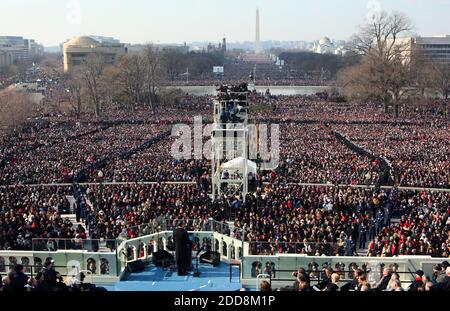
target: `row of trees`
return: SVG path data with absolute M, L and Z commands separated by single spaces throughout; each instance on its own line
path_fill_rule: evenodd
M 225 58 L 224 53 L 220 51 L 214 52 L 194 52 L 184 53 L 174 50 L 170 50 L 162 53 L 162 58 L 166 76 L 168 80 L 173 81 L 181 75 L 189 73 L 190 76 L 200 78 L 211 75 L 212 66 L 223 66 Z
M 175 51 L 156 52 L 150 45 L 139 52 L 134 52 L 124 55 L 117 63 L 109 65 L 105 62 L 102 55 L 94 53 L 90 55 L 84 64 L 74 67 L 66 78 L 67 86 L 70 96 L 70 104 L 76 114 L 80 115 L 83 108 L 83 103 L 90 103 L 97 118 L 100 116 L 102 104 L 114 101 L 127 104 L 147 105 L 153 112 L 157 103 L 161 102 L 165 92 L 161 92 L 161 87 L 166 80 L 174 80 L 189 68 L 190 74 L 200 75 L 210 71 L 213 66 L 223 63 L 223 53 L 189 53 L 185 54 Z M 171 98 L 172 94 L 166 94 Z
M 404 14 L 395 12 L 391 14 L 382 12 L 373 16 L 372 21 L 362 26 L 358 34 L 354 36 L 353 41 L 352 51 L 362 56 L 362 60 L 359 64 L 345 69 L 340 73 L 338 82 L 343 89 L 346 96 L 351 99 L 370 100 L 383 103 L 387 113 L 389 106 L 394 106 L 395 116 L 399 116 L 399 106 L 411 100 L 416 100 L 419 96 L 423 97 L 426 89 L 438 90 L 444 97 L 448 98 L 450 87 L 450 68 L 443 64 L 433 61 L 425 55 L 423 51 L 409 39 L 404 38 L 413 28 L 411 21 Z
M 163 70 L 160 56 L 156 54 L 151 47 L 146 47 L 142 52 L 128 54 L 122 57 L 117 63 L 110 65 L 106 63 L 102 54 L 94 53 L 88 57 L 86 61 L 83 65 L 75 67 L 73 69 L 66 78 L 67 84 L 67 89 L 71 95 L 70 98 L 71 105 L 76 114 L 79 115 L 83 108 L 83 103 L 89 103 L 92 107 L 96 116 L 99 117 L 101 113 L 101 107 L 106 102 L 118 101 L 126 103 L 141 104 L 146 104 L 153 110 L 158 88 L 161 84 L 161 80 L 163 75 Z
M 352 53 L 343 56 L 332 54 L 321 54 L 303 51 L 301 52 L 281 52 L 278 57 L 285 60 L 288 65 L 290 70 L 294 70 L 301 75 L 314 76 L 323 75 L 325 72 L 327 79 L 336 80 L 337 73 L 343 69 L 356 64 L 360 61 L 360 56 L 356 54 Z

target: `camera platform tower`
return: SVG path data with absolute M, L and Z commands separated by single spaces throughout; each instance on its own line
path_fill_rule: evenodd
M 248 150 L 249 143 L 248 124 L 248 111 L 249 105 L 247 84 L 243 84 L 238 87 L 219 87 L 216 98 L 213 103 L 214 107 L 213 126 L 211 134 L 212 189 L 212 198 L 215 199 L 230 196 L 240 195 L 244 202 L 248 189 L 248 175 L 249 171 Z

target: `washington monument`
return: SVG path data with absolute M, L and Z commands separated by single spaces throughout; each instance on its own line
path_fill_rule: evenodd
M 257 9 L 256 12 L 256 28 L 255 45 L 255 54 L 257 54 L 261 53 L 260 38 L 260 26 L 259 13 L 259 9 Z

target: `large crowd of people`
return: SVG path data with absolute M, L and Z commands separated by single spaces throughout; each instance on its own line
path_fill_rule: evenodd
M 62 215 L 70 212 L 70 204 L 65 196 L 73 193 L 69 187 L 30 187 L 17 185 L 12 187 L 0 187 L 0 250 L 29 250 L 33 249 L 33 238 L 73 238 L 78 233 L 82 232 L 84 228 L 75 228 L 71 222 Z
M 319 124 L 289 124 L 281 127 L 281 135 L 280 156 L 282 160 L 278 168 L 279 174 L 278 178 L 288 182 L 336 184 L 356 184 L 365 185 L 376 184 L 380 174 L 380 167 L 378 161 L 360 155 L 348 148 L 336 139 L 329 128 Z
M 414 272 L 414 280 L 405 285 L 399 272 L 398 267 L 394 264 L 380 266 L 381 270 L 380 273 L 372 271 L 363 264 L 360 268 L 355 264 L 346 273 L 339 268 L 328 265 L 323 266 L 321 271 L 319 271 L 317 264 L 313 263 L 306 269 L 302 267 L 291 274 L 295 278 L 294 285 L 281 288 L 282 291 L 323 291 L 327 292 L 346 291 L 407 291 L 418 292 L 422 291 L 433 292 L 446 292 L 450 291 L 450 269 L 448 261 L 445 261 L 434 266 L 432 275 L 425 274 L 421 269 Z M 260 286 L 262 291 L 267 290 L 269 284 L 264 280 Z M 370 281 L 370 274 L 379 274 L 376 281 Z
M 95 238 L 114 239 L 124 234 L 131 238 L 140 233 L 134 229 L 143 224 L 153 223 L 157 226 L 166 219 L 194 219 L 190 229 L 202 230 L 211 218 L 220 221 L 231 220 L 234 224 L 232 234 L 249 242 L 251 254 L 295 253 L 313 255 L 356 255 L 362 252 L 368 256 L 428 255 L 439 257 L 450 257 L 449 217 L 450 209 L 450 193 L 443 190 L 397 189 L 397 186 L 450 188 L 450 150 L 448 140 L 449 119 L 439 106 L 432 110 L 404 110 L 399 118 L 382 113 L 384 108 L 371 103 L 332 103 L 318 95 L 274 96 L 267 95 L 257 99 L 259 106 L 268 106 L 271 112 L 250 108 L 250 122 L 280 123 L 280 165 L 272 170 L 258 173 L 245 202 L 241 196 L 210 199 L 210 163 L 206 160 L 187 159 L 175 160 L 170 153 L 174 138 L 169 136 L 153 141 L 155 137 L 170 131 L 172 123 L 192 123 L 193 117 L 199 115 L 210 121 L 212 112 L 211 97 L 186 95 L 175 105 L 158 107 L 152 112 L 143 107 L 128 108 L 118 105 L 104 108 L 104 122 L 83 115 L 78 119 L 69 115 L 56 115 L 31 120 L 24 130 L 2 140 L 0 146 L 0 249 L 32 249 L 32 238 Z M 76 188 L 75 209 L 84 226 L 76 226 L 63 216 L 69 209 L 68 195 L 73 195 Z M 382 189 L 383 160 L 392 166 L 394 188 Z M 64 183 L 75 183 L 72 187 L 32 186 L 28 184 Z M 342 134 L 347 140 L 364 149 L 364 154 L 337 138 L 336 133 Z M 89 181 L 94 184 L 77 187 L 78 181 Z M 162 184 L 171 181 L 187 182 L 191 184 Z M 130 184 L 105 184 L 101 182 L 126 182 Z M 139 184 L 139 182 L 156 182 L 156 184 Z M 302 185 L 298 183 L 313 183 L 318 185 Z
M 336 126 L 336 129 L 348 136 L 351 140 L 356 142 L 374 153 L 380 154 L 390 160 L 395 171 L 398 184 L 402 186 L 410 186 L 446 188 L 450 188 L 450 150 L 448 122 L 444 120 L 431 120 L 427 123 L 406 125 L 390 124 L 368 124 L 360 128 L 354 128 L 353 126 L 343 125 Z
M 165 81 L 165 84 L 178 86 L 180 85 L 201 86 L 212 85 L 218 83 L 234 84 L 240 81 L 248 81 L 250 73 L 252 74 L 256 85 L 265 86 L 306 86 L 320 86 L 334 84 L 330 78 L 323 75 L 320 71 L 314 72 L 299 72 L 285 64 L 282 66 L 278 65 L 269 58 L 265 59 L 256 61 L 236 58 L 232 60 L 226 60 L 223 65 L 223 73 L 216 73 L 212 71 L 204 72 L 200 74 L 192 73 L 187 77 L 185 73 L 175 76 L 173 81 Z
M 103 128 L 97 126 L 79 125 L 74 127 L 64 126 L 56 126 L 45 129 L 45 134 L 39 134 L 42 138 L 37 137 L 32 133 L 23 136 L 18 145 L 6 150 L 11 155 L 2 168 L 1 183 L 7 185 L 19 183 L 30 184 L 39 184 L 72 182 L 80 170 L 106 157 L 118 157 L 123 153 L 137 147 L 141 144 L 164 131 L 164 126 L 149 124 L 137 125 L 124 124 Z M 81 131 L 89 135 L 66 136 L 68 132 L 78 133 L 81 126 L 86 128 Z M 21 149 L 21 145 L 35 145 L 37 141 L 41 141 L 35 148 Z M 89 131 L 86 129 L 94 129 Z

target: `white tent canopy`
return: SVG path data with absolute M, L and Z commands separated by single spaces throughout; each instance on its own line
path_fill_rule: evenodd
M 239 157 L 222 164 L 222 169 L 233 170 L 240 170 L 243 168 L 244 164 L 244 159 L 243 157 Z M 250 173 L 256 174 L 257 170 L 257 166 L 255 162 L 248 160 L 247 159 L 248 167 L 248 172 Z

